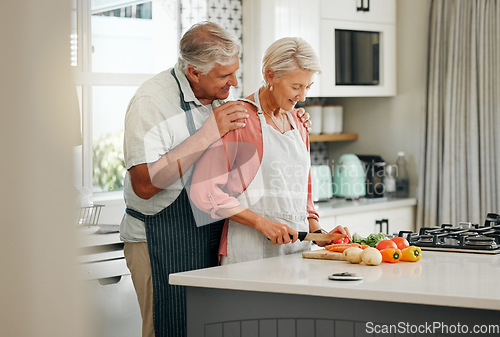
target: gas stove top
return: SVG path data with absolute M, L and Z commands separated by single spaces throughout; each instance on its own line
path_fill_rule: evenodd
M 444 224 L 439 227 L 425 227 L 421 228 L 418 234 L 410 231 L 400 231 L 399 236 L 405 237 L 411 245 L 417 246 L 424 250 L 431 250 L 488 254 L 500 254 L 500 215 L 495 213 L 488 213 L 483 227 L 469 222 L 461 222 L 457 227 L 450 224 Z

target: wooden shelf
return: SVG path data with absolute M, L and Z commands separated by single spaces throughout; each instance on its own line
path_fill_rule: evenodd
M 309 138 L 310 142 L 327 142 L 346 141 L 350 141 L 357 140 L 358 138 L 358 134 L 356 133 L 344 134 L 346 133 L 342 133 L 337 134 L 327 134 L 309 135 Z

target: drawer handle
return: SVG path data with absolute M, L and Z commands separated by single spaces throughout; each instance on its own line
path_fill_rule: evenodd
M 122 277 L 123 276 L 113 276 L 115 277 L 110 277 L 98 279 L 98 282 L 101 286 L 105 286 L 119 283 Z
M 365 7 L 364 0 L 358 0 L 358 4 L 356 9 L 358 10 L 356 11 L 362 11 L 366 12 L 370 11 L 370 0 L 367 0 L 367 4 Z
M 383 219 L 379 220 L 375 220 L 376 226 L 379 226 L 379 232 L 383 232 L 383 224 L 387 225 L 386 226 L 386 230 L 385 233 L 388 234 L 389 234 L 389 220 L 387 219 Z
M 364 0 L 358 0 L 357 3 L 358 1 L 357 9 L 356 7 L 357 11 L 363 11 L 364 6 L 363 2 L 364 4 Z
M 363 8 L 363 11 L 367 12 L 370 11 L 370 0 L 367 0 L 367 6 Z

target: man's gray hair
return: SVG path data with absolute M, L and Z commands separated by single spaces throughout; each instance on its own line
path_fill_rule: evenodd
M 238 40 L 234 35 L 215 23 L 206 21 L 193 25 L 182 37 L 179 44 L 180 55 L 178 62 L 183 72 L 187 75 L 187 66 L 191 65 L 203 74 L 210 72 L 217 64 L 224 66 L 235 63 L 238 59 L 240 48 L 240 44 Z
M 310 44 L 303 39 L 295 37 L 286 37 L 278 40 L 273 43 L 267 48 L 262 61 L 262 74 L 267 87 L 268 86 L 266 75 L 267 69 L 272 69 L 278 78 L 291 71 L 300 70 L 310 71 L 314 73 L 320 73 L 321 69 L 318 56 Z

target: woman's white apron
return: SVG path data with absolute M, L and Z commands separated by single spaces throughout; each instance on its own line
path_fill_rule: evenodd
M 270 220 L 285 224 L 299 231 L 309 231 L 307 216 L 307 202 L 308 180 L 310 168 L 310 156 L 292 117 L 290 113 L 286 112 L 288 118 L 293 129 L 282 134 L 267 123 L 261 108 L 257 91 L 254 95 L 262 130 L 263 146 L 262 162 L 255 177 L 247 188 L 238 198 L 242 206 Z M 227 264 L 271 257 L 309 250 L 311 243 L 298 241 L 283 245 L 272 244 L 267 238 L 255 229 L 233 221 L 229 219 L 227 245 L 227 257 L 222 257 L 222 264 Z

